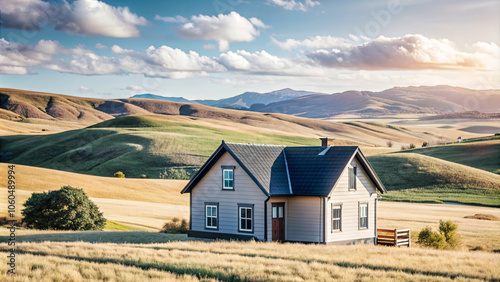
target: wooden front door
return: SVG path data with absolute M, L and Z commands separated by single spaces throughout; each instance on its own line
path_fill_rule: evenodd
M 272 203 L 272 241 L 284 241 L 285 239 L 285 203 Z

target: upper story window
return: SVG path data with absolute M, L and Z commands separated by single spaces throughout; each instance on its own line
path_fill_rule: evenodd
M 234 190 L 234 166 L 222 166 L 222 189 L 225 190 Z
M 368 227 L 368 204 L 366 203 L 360 203 L 359 206 L 359 229 L 367 229 Z
M 349 167 L 348 170 L 348 189 L 351 190 L 356 190 L 356 182 L 357 168 L 355 167 Z

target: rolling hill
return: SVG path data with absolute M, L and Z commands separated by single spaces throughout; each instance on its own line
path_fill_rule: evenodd
M 500 175 L 492 173 L 479 169 L 423 155 L 412 153 L 398 153 L 367 157 L 369 161 L 389 192 L 382 199 L 392 201 L 433 202 L 455 202 L 467 204 L 476 204 L 489 206 L 500 207 Z
M 491 172 L 500 171 L 500 136 L 489 137 L 467 140 L 462 143 L 455 143 L 442 146 L 437 146 L 414 149 L 403 151 L 406 153 L 414 153 L 433 157 L 485 170 Z
M 328 95 L 311 95 L 270 104 L 258 110 L 262 112 L 282 113 L 313 118 L 325 118 L 343 114 L 351 114 L 368 117 L 385 115 L 406 114 L 441 114 L 473 110 L 483 112 L 500 112 L 500 90 L 474 90 L 463 88 L 447 86 L 423 86 L 419 87 L 397 87 L 379 92 L 359 91 L 349 91 Z

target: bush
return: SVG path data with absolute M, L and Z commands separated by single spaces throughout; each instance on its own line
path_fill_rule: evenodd
M 428 142 L 426 141 L 424 141 L 422 145 L 422 147 L 427 147 L 428 146 Z
M 189 228 L 188 222 L 184 219 L 180 220 L 180 219 L 176 217 L 171 220 L 165 223 L 160 232 L 165 233 L 178 234 L 187 233 L 187 232 Z
M 421 244 L 425 246 L 434 248 L 439 249 L 453 249 L 459 246 L 459 238 L 457 234 L 458 225 L 450 221 L 444 221 L 440 220 L 439 228 L 439 232 L 432 231 L 430 227 L 427 227 L 421 230 L 419 234 L 417 243 Z
M 500 136 L 500 132 L 496 133 L 495 132 L 494 136 Z
M 439 232 L 445 237 L 446 241 L 450 248 L 454 248 L 458 246 L 460 241 L 458 236 L 457 233 L 458 225 L 450 221 L 444 221 L 440 220 L 439 228 Z
M 410 149 L 412 149 L 416 148 L 415 144 L 411 143 L 409 146 Z
M 159 177 L 161 179 L 170 179 L 189 180 L 191 176 L 191 174 L 186 170 L 181 168 L 181 169 L 172 168 L 170 167 L 171 168 L 167 168 L 162 172 L 160 172 Z
M 119 171 L 117 172 L 115 172 L 113 176 L 119 178 L 125 178 L 125 174 L 123 172 Z
M 401 147 L 402 152 L 403 151 L 408 149 L 409 148 L 403 145 Z
M 419 234 L 417 243 L 421 244 L 425 246 L 434 248 L 438 249 L 442 249 L 446 248 L 446 240 L 444 236 L 437 232 L 433 231 L 432 231 L 430 227 L 425 227 Z
M 388 141 L 386 142 L 387 146 L 387 147 L 392 148 L 393 146 L 393 145 L 392 141 Z
M 24 217 L 23 221 L 28 228 L 63 230 L 102 230 L 106 222 L 106 220 L 100 212 L 98 208 L 87 196 L 82 189 L 76 188 L 69 186 L 65 186 L 58 190 L 49 192 L 37 193 L 33 193 L 29 199 L 24 204 L 25 208 L 21 212 Z
M 143 175 L 142 173 L 141 178 L 147 178 L 147 177 L 144 173 Z

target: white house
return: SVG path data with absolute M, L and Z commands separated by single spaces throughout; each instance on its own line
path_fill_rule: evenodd
M 273 145 L 222 143 L 208 160 L 180 193 L 190 193 L 190 230 L 187 236 L 205 238 L 238 239 L 255 239 L 263 241 L 278 241 L 346 244 L 360 242 L 370 243 L 375 242 L 377 225 L 377 195 L 387 192 L 359 148 L 355 146 L 332 146 L 332 139 L 322 138 L 322 146 L 292 147 Z

